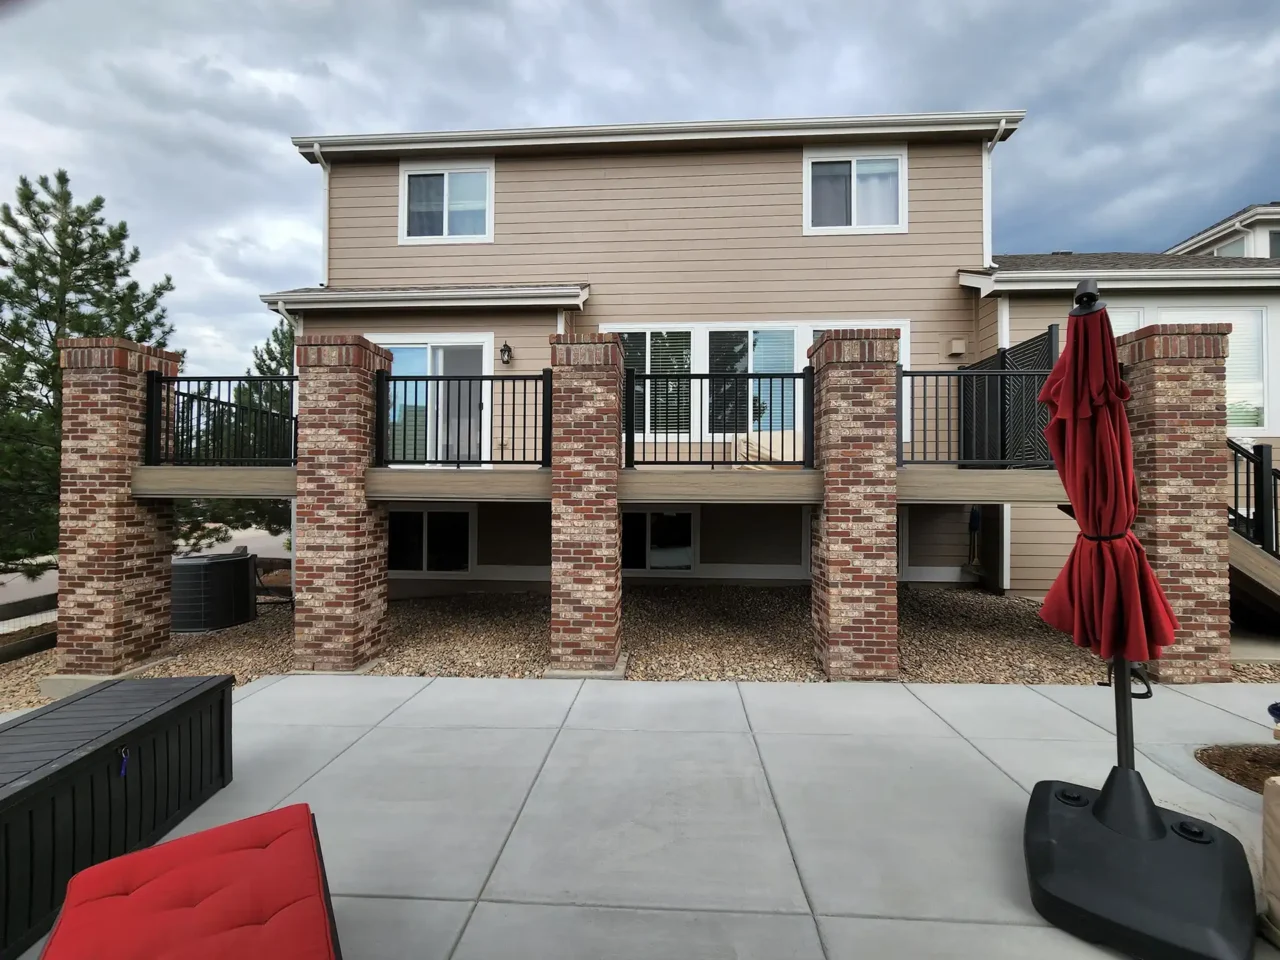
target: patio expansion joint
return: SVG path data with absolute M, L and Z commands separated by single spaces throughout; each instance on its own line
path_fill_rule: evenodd
M 530 797 L 540 778 L 550 756 L 581 692 L 585 681 L 579 681 L 577 689 L 561 720 L 533 777 L 496 855 L 481 885 L 479 894 L 471 905 L 454 941 L 444 959 L 451 960 L 459 947 L 473 916 L 477 905 L 483 897 L 499 862 L 522 815 Z
M 955 733 L 957 737 L 969 746 L 984 760 L 989 763 L 1008 779 L 1021 791 L 1029 796 L 1031 791 L 1028 790 L 1013 776 L 952 724 L 936 710 L 916 694 L 910 685 L 903 685 L 907 690 L 919 703 L 936 716 L 944 724 Z
M 1203 700 L 1179 688 L 1188 685 L 1171 685 L 1160 685 L 1160 688 L 1169 690 L 1195 702 L 1215 709 L 1235 719 L 1243 719 L 1269 730 L 1273 730 L 1275 725 L 1271 723 L 1262 723 L 1234 712 L 1218 704 Z
M 274 809 L 287 798 L 302 789 L 303 787 L 364 739 L 383 722 L 399 709 L 404 702 L 398 704 L 365 730 L 349 744 L 314 771 L 301 782 L 288 791 L 271 809 Z M 435 678 L 433 677 L 421 688 L 405 700 L 410 699 L 431 685 Z
M 813 906 L 813 902 L 798 861 L 788 828 L 780 807 L 754 730 L 754 726 L 742 692 L 741 683 L 735 681 L 734 686 L 739 698 L 740 704 L 747 722 L 751 741 L 776 815 L 802 892 L 808 909 L 824 960 L 829 960 L 830 952 Z

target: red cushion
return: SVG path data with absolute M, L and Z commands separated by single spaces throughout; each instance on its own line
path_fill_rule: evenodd
M 309 806 L 299 804 L 181 838 L 92 866 L 71 878 L 62 911 L 42 955 L 43 960 L 209 960 L 232 958 L 236 960 L 337 960 Z

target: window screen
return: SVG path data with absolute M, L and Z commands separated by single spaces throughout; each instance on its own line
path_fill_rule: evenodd
M 423 570 L 423 513 L 419 511 L 391 511 L 388 515 L 388 549 L 390 570 L 419 571 Z
M 431 511 L 426 514 L 427 558 L 427 570 L 442 572 L 466 571 L 469 567 L 470 547 L 469 527 L 470 523 L 470 513 L 463 511 Z

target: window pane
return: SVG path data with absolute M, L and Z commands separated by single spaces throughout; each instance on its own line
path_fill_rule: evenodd
M 746 379 L 737 377 L 718 379 L 713 377 L 708 380 L 708 412 L 711 433 L 742 433 L 748 426 L 750 386 Z M 748 372 L 749 356 L 749 332 L 745 331 L 711 331 L 708 335 L 709 374 L 742 374 Z
M 760 377 L 752 381 L 752 405 L 751 428 L 756 431 L 766 432 L 790 430 L 794 428 L 794 418 L 796 391 L 796 380 L 791 377 Z M 752 372 L 759 374 L 788 374 L 794 372 L 794 329 L 787 328 L 756 331 L 752 332 Z
M 642 512 L 624 512 L 622 516 L 621 547 L 621 565 L 623 569 L 638 569 L 642 570 L 646 568 L 646 514 Z
M 688 330 L 649 333 L 650 373 L 654 375 L 666 375 L 649 381 L 651 395 L 649 399 L 650 415 L 654 433 L 689 433 L 691 420 L 691 394 L 688 374 L 691 368 L 691 334 Z
M 693 560 L 692 541 L 692 513 L 651 513 L 650 518 L 650 537 L 649 568 L 655 570 L 691 570 Z
M 484 236 L 487 231 L 487 172 L 483 171 L 449 173 L 448 195 L 448 235 L 453 236 Z
M 396 376 L 426 376 L 428 372 L 427 365 L 428 352 L 426 347 L 414 347 L 396 346 L 388 348 L 392 354 L 392 364 L 391 373 Z
M 431 511 L 426 514 L 427 566 L 428 571 L 466 571 L 469 567 L 469 513 L 458 511 Z
M 1280 259 L 1280 230 L 1274 230 L 1269 232 L 1269 257 L 1275 259 Z
M 848 226 L 852 224 L 851 183 L 851 164 L 847 161 L 815 162 L 811 165 L 811 225 L 815 227 L 836 226 Z
M 628 332 L 619 334 L 623 354 L 624 368 L 635 370 L 637 374 L 647 374 L 647 349 L 648 335 L 644 332 Z M 634 427 L 636 433 L 641 434 L 645 433 L 647 404 L 645 402 L 646 382 L 637 378 L 634 411 L 635 422 Z
M 1218 247 L 1214 252 L 1214 256 L 1225 257 L 1240 257 L 1245 255 L 1245 238 L 1241 237 L 1230 242 Z
M 388 541 L 389 569 L 419 571 L 423 569 L 423 513 L 419 511 L 391 511 L 388 515 Z
M 1252 427 L 1268 426 L 1264 421 L 1264 372 L 1261 316 L 1254 311 L 1231 315 L 1232 332 L 1229 336 L 1226 376 L 1227 426 Z
M 899 161 L 895 159 L 870 159 L 857 161 L 857 196 L 856 201 L 857 225 L 862 226 L 899 224 Z
M 444 235 L 443 226 L 444 174 L 417 174 L 408 176 L 408 202 L 407 235 L 413 237 L 436 237 Z

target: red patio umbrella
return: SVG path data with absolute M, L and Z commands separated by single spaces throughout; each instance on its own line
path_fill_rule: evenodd
M 1072 636 L 1075 643 L 1091 650 L 1105 660 L 1145 661 L 1158 658 L 1163 647 L 1173 644 L 1178 623 L 1141 546 L 1131 529 L 1137 514 L 1137 492 L 1128 422 L 1124 405 L 1131 393 L 1121 377 L 1113 330 L 1104 304 L 1094 300 L 1069 316 L 1066 346 L 1039 395 L 1051 415 L 1044 434 L 1080 530 L 1068 560 L 1045 598 L 1040 614 L 1047 623 Z
M 1125 403 L 1130 393 L 1121 376 L 1111 324 L 1093 281 L 1081 282 L 1069 320 L 1066 345 L 1039 396 L 1051 413 L 1045 436 L 1080 530 L 1069 558 L 1046 598 L 1040 616 L 1113 665 L 1118 759 L 1101 789 L 1062 781 L 1040 781 L 1031 792 L 1024 829 L 1024 851 L 1032 904 L 1052 924 L 1091 942 L 1105 944 L 1146 960 L 1243 960 L 1251 956 L 1254 937 L 1254 899 L 1251 872 L 1240 842 L 1213 824 L 1155 805 L 1135 764 L 1130 664 L 1154 659 L 1174 641 L 1177 622 L 1132 527 L 1137 513 L 1137 492 Z

